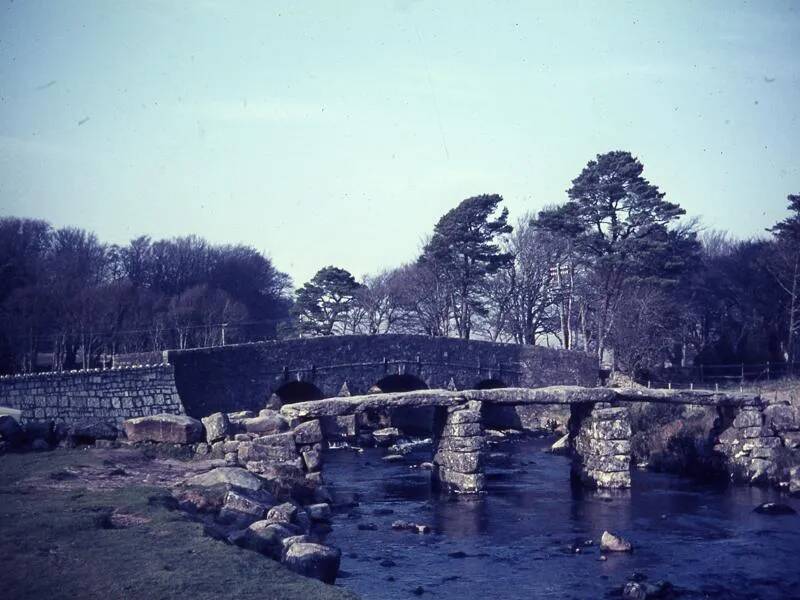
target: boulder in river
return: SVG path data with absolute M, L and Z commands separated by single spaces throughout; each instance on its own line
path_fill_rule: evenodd
M 797 514 L 797 511 L 789 505 L 781 503 L 768 502 L 760 505 L 753 510 L 759 514 L 774 515 L 792 515 Z
M 135 418 L 124 421 L 123 426 L 128 439 L 133 442 L 150 442 L 181 444 L 189 444 L 203 441 L 203 426 L 200 421 L 187 416 L 163 413 L 155 415 Z
M 405 531 L 409 531 L 414 532 L 420 534 L 425 534 L 430 533 L 431 529 L 428 525 L 420 524 L 399 520 L 393 522 L 391 526 L 393 530 Z
M 394 427 L 390 427 L 388 428 L 378 429 L 372 433 L 376 445 L 380 447 L 386 447 L 392 445 L 400 438 L 401 434 L 400 430 Z
M 550 450 L 551 453 L 560 455 L 564 455 L 569 453 L 569 435 L 567 434 L 558 439 L 556 442 L 551 445 Z
M 318 579 L 328 584 L 334 584 L 339 568 L 341 556 L 341 550 L 315 543 L 298 542 L 292 544 L 286 551 L 282 563 L 291 570 L 303 575 Z
M 633 548 L 632 544 L 627 540 L 621 537 L 615 535 L 607 531 L 604 531 L 601 537 L 600 547 L 602 551 L 617 552 L 632 552 Z

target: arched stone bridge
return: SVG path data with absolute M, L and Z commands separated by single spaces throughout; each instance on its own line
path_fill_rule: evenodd
M 333 398 L 285 405 L 280 411 L 288 418 L 297 421 L 318 421 L 325 433 L 347 431 L 356 437 L 362 414 L 399 410 L 434 410 L 433 447 L 433 483 L 462 492 L 476 492 L 484 489 L 483 452 L 485 447 L 484 414 L 489 406 L 542 405 L 569 405 L 568 448 L 571 452 L 573 477 L 589 487 L 630 488 L 631 432 L 628 405 L 633 402 L 684 404 L 716 407 L 720 417 L 717 425 L 718 433 L 731 432 L 735 435 L 740 432 L 757 446 L 763 421 L 761 396 L 700 391 L 656 390 L 638 388 L 618 389 L 599 387 L 553 386 L 535 389 L 515 388 L 456 391 L 432 390 Z
M 598 370 L 596 359 L 583 353 L 539 347 L 412 335 L 336 336 L 253 343 L 213 348 L 168 351 L 165 359 L 174 366 L 177 390 L 188 414 L 198 418 L 217 412 L 261 409 L 272 394 L 278 395 L 284 403 L 321 399 L 348 393 L 355 395 L 378 389 L 384 392 L 397 392 L 433 388 L 453 388 L 459 390 L 505 387 L 532 387 L 558 384 L 592 386 L 597 384 Z

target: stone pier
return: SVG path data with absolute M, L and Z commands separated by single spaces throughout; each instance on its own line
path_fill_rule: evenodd
M 540 388 L 513 388 L 466 390 L 419 390 L 407 392 L 391 392 L 323 399 L 284 405 L 280 410 L 286 418 L 301 421 L 319 419 L 324 437 L 328 440 L 346 433 L 346 439 L 358 439 L 358 426 L 372 412 L 382 414 L 399 408 L 413 415 L 416 411 L 434 410 L 432 485 L 451 491 L 470 493 L 485 490 L 484 453 L 487 443 L 484 433 L 484 413 L 522 405 L 568 407 L 570 412 L 568 445 L 572 456 L 572 476 L 583 486 L 599 488 L 629 488 L 631 484 L 631 427 L 629 405 L 642 402 L 707 407 L 716 407 L 720 413 L 716 451 L 725 459 L 728 470 L 744 474 L 740 478 L 753 482 L 773 479 L 780 474 L 782 463 L 793 463 L 797 458 L 786 454 L 800 444 L 800 414 L 791 406 L 775 405 L 764 408 L 759 394 L 729 393 L 693 390 L 653 390 L 639 387 L 623 388 L 553 386 Z M 315 444 L 305 444 L 313 464 Z
M 601 488 L 629 488 L 631 484 L 630 466 L 631 462 L 631 429 L 628 407 L 611 407 L 606 404 L 577 403 L 572 405 L 569 425 L 570 445 L 572 453 L 572 463 L 571 470 L 573 479 L 588 487 Z
M 460 493 L 474 493 L 482 491 L 485 487 L 484 460 L 485 439 L 481 413 L 481 402 L 471 401 L 463 404 L 438 408 L 435 416 L 433 446 L 433 468 L 432 479 L 433 485 L 439 488 Z

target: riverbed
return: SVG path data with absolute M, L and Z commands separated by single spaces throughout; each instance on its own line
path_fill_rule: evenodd
M 543 452 L 553 440 L 526 438 L 494 444 L 487 471 L 488 492 L 477 496 L 450 497 L 430 492 L 430 472 L 418 466 L 430 458 L 430 447 L 418 446 L 399 462 L 382 461 L 386 449 L 332 450 L 325 453 L 325 478 L 338 494 L 355 494 L 359 505 L 337 513 L 328 541 L 343 550 L 339 584 L 369 600 L 422 597 L 443 600 L 542 598 L 579 599 L 612 597 L 631 576 L 672 582 L 683 598 L 774 599 L 800 598 L 800 515 L 768 516 L 752 512 L 754 507 L 767 501 L 790 503 L 800 514 L 800 502 L 771 489 L 708 483 L 667 474 L 635 471 L 630 492 L 593 492 L 576 489 L 570 483 L 568 458 Z M 632 554 L 600 553 L 598 540 L 605 529 L 628 538 L 635 546 Z M 391 523 L 397 519 L 430 525 L 430 535 L 391 530 Z

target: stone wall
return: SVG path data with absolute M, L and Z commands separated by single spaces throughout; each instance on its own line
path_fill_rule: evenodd
M 50 421 L 67 424 L 101 422 L 120 422 L 128 418 L 162 413 L 185 414 L 175 386 L 173 367 L 167 365 L 145 367 L 8 376 L 0 378 L 0 406 L 21 410 L 23 422 L 38 421 Z
M 721 409 L 720 413 L 721 431 L 714 449 L 725 458 L 730 476 L 734 481 L 758 484 L 788 481 L 790 468 L 800 465 L 800 409 L 787 404 L 772 404 L 761 409 L 757 407 L 747 407 L 737 412 Z
M 411 335 L 381 335 L 377 336 L 337 336 L 245 344 L 223 347 L 168 352 L 167 359 L 175 368 L 177 388 L 188 414 L 199 417 L 216 412 L 261 409 L 273 392 L 287 400 L 312 398 L 290 398 L 291 389 L 316 392 L 319 397 L 331 397 L 339 394 L 344 383 L 352 395 L 365 393 L 371 388 L 401 376 L 407 381 L 416 382 L 420 387 L 469 389 L 489 385 L 531 387 L 560 384 L 595 386 L 598 379 L 596 359 L 583 353 L 538 347 Z

